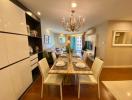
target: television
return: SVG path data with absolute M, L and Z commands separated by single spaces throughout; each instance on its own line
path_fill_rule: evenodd
M 92 41 L 86 41 L 86 45 L 85 43 L 86 47 L 86 49 L 91 50 L 93 50 L 93 45 Z

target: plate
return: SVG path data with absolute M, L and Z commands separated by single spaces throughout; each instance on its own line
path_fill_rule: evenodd
M 65 66 L 65 62 L 63 61 L 56 61 L 58 62 L 54 65 L 59 66 Z
M 86 64 L 81 62 L 79 62 L 75 64 L 76 67 L 81 68 L 85 68 L 86 66 Z

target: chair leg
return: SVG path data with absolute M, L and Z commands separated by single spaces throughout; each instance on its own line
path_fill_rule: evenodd
M 98 99 L 100 100 L 100 85 L 98 81 Z
M 80 82 L 78 85 L 78 99 L 80 99 Z
M 43 85 L 44 85 L 42 82 L 41 91 L 41 98 L 43 98 L 43 87 L 44 89 Z
M 61 100 L 63 99 L 62 90 L 62 83 L 60 86 L 60 94 Z

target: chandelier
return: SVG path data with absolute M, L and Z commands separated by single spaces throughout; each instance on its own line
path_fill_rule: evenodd
M 82 27 L 83 26 L 85 21 L 84 17 L 78 16 L 79 17 L 75 16 L 75 10 L 71 10 L 71 16 L 68 18 L 62 17 L 62 23 L 63 27 L 67 30 L 65 31 L 72 32 L 79 31 L 80 27 Z

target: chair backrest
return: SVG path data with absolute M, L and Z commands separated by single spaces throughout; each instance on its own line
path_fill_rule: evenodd
M 83 55 L 83 59 L 86 63 L 87 57 L 88 56 L 86 51 L 84 51 Z
M 42 77 L 43 81 L 44 80 L 47 78 L 49 70 L 50 70 L 48 63 L 46 59 L 47 58 L 45 58 L 41 59 L 38 63 L 39 63 L 39 67 Z
M 91 69 L 96 80 L 98 81 L 100 74 L 102 70 L 102 67 L 104 62 L 98 58 L 94 58 L 96 59 L 94 61 Z
M 55 63 L 56 59 L 56 55 L 55 52 L 52 52 L 52 57 Z

